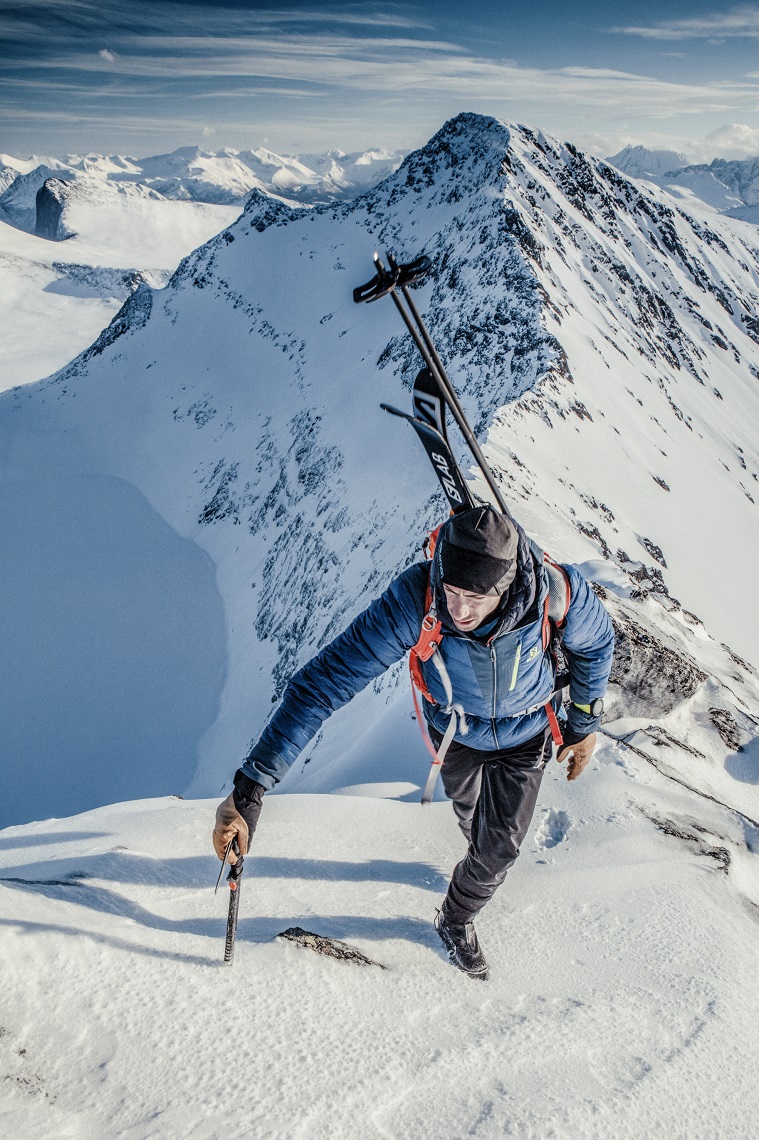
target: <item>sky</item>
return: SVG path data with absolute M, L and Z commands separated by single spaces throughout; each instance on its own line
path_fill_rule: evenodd
M 692 161 L 759 155 L 759 2 L 734 5 L 713 0 L 495 0 L 398 3 L 369 0 L 224 0 L 220 4 L 189 0 L 0 0 L 0 151 L 18 157 L 94 152 L 144 156 L 196 144 L 212 150 L 266 146 L 281 153 L 314 153 L 336 148 L 348 151 L 374 146 L 407 150 L 425 142 L 450 117 L 466 109 L 537 127 L 605 156 L 628 144 L 680 150 Z

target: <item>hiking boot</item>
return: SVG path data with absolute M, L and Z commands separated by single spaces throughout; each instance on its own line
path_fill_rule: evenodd
M 448 951 L 451 962 L 470 977 L 486 980 L 488 976 L 488 966 L 479 944 L 473 921 L 460 924 L 453 923 L 446 919 L 442 912 L 438 911 L 434 921 L 435 929 Z

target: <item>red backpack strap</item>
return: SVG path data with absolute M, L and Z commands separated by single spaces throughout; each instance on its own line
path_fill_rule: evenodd
M 426 555 L 431 561 L 434 557 L 434 555 L 440 530 L 442 529 L 443 523 L 441 523 L 432 531 L 428 535 L 423 544 L 423 548 Z
M 436 703 L 430 693 L 421 669 L 421 663 L 429 660 L 442 639 L 441 623 L 437 617 L 433 603 L 432 592 L 428 581 L 425 599 L 425 615 L 423 619 L 419 638 L 410 652 L 409 661 L 409 667 L 413 686 L 431 703 Z
M 543 559 L 548 579 L 548 590 L 543 607 L 542 640 L 544 652 L 550 647 L 553 623 L 554 630 L 561 627 L 565 621 L 571 600 L 571 591 L 570 582 L 565 570 L 544 552 Z M 551 700 L 544 706 L 548 719 L 554 744 L 560 749 L 563 744 L 563 738 L 557 716 Z
M 549 701 L 544 706 L 548 719 L 553 741 L 557 748 L 561 748 L 564 742 L 563 737 L 557 716 L 551 701 Z
M 421 671 L 421 663 L 429 660 L 442 639 L 441 624 L 437 617 L 430 581 L 428 576 L 425 598 L 425 615 L 422 622 L 420 636 L 410 652 L 409 665 L 413 689 L 418 690 L 430 703 L 436 703 L 430 693 Z M 443 525 L 442 523 L 425 538 L 424 549 L 430 560 L 434 557 L 438 536 Z

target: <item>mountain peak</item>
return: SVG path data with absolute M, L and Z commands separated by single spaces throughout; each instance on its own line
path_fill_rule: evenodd
M 638 178 L 659 177 L 687 166 L 689 162 L 687 156 L 678 151 L 662 149 L 653 150 L 640 145 L 629 145 L 605 160 L 627 175 Z

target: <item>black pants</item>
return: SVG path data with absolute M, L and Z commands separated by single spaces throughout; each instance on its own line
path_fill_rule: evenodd
M 469 849 L 463 860 L 455 867 L 442 909 L 445 917 L 452 923 L 464 923 L 475 917 L 504 879 L 508 870 L 515 861 L 533 815 L 543 772 L 552 752 L 550 730 L 518 746 L 491 752 L 478 751 L 455 741 L 451 744 L 442 767 L 441 774 L 446 793 L 451 800 L 462 831 L 469 842 Z M 442 738 L 435 730 L 430 729 L 436 747 Z

